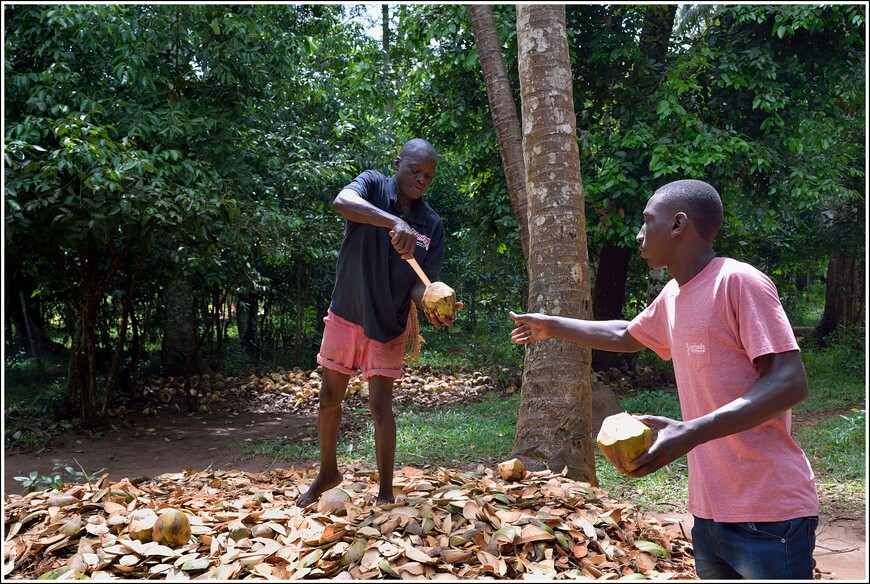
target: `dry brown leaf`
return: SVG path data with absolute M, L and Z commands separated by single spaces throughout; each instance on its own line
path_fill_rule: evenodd
M 507 483 L 489 468 L 482 475 L 440 468 L 430 470 L 405 467 L 396 473 L 396 485 L 404 493 L 394 505 L 373 506 L 378 477 L 370 470 L 349 468 L 340 489 L 315 511 L 303 510 L 291 504 L 314 470 L 277 469 L 260 473 L 210 471 L 170 473 L 133 485 L 128 479 L 35 494 L 26 498 L 8 496 L 4 511 L 9 528 L 4 546 L 4 576 L 21 579 L 47 574 L 62 577 L 73 569 L 88 578 L 233 579 L 279 579 L 320 578 L 364 580 L 390 578 L 452 579 L 503 578 L 509 579 L 596 578 L 612 579 L 641 574 L 656 579 L 694 579 L 690 545 L 685 536 L 634 510 L 629 504 L 611 500 L 606 493 L 552 472 L 528 473 L 521 482 Z M 125 531 L 134 511 L 179 508 L 189 517 L 193 534 L 189 543 L 175 550 L 133 540 Z M 670 552 L 672 557 L 655 557 L 634 547 L 636 541 L 650 541 Z

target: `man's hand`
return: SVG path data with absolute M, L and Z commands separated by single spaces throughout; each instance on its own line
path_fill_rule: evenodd
M 528 344 L 532 342 L 549 338 L 551 336 L 546 329 L 546 316 L 541 314 L 536 313 L 522 314 L 518 315 L 510 310 L 509 315 L 514 321 L 517 326 L 511 333 L 511 340 L 518 344 Z
M 440 328 L 442 326 L 452 326 L 457 316 L 458 311 L 464 306 L 464 302 L 457 301 L 454 306 L 454 308 L 448 315 L 443 316 L 435 310 L 427 308 L 421 304 L 424 314 L 429 322 L 436 328 Z
M 656 440 L 647 452 L 636 459 L 637 468 L 627 475 L 633 478 L 638 478 L 652 473 L 686 454 L 697 445 L 693 440 L 691 424 L 660 416 L 644 415 L 635 417 L 656 431 Z
M 412 258 L 416 247 L 417 237 L 416 233 L 405 221 L 399 220 L 393 229 L 389 233 L 391 237 L 391 242 L 394 248 L 401 257 L 406 260 Z

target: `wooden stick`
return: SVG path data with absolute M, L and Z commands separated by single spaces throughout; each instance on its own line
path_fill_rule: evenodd
M 425 273 L 419 265 L 415 258 L 406 259 L 412 267 L 420 278 L 421 280 L 427 287 L 431 285 L 429 278 L 427 277 Z
M 410 264 L 421 280 L 427 287 L 431 285 L 431 282 L 422 269 L 419 265 L 415 258 L 411 258 L 406 260 Z M 395 234 L 395 230 L 390 230 L 389 234 L 392 238 Z

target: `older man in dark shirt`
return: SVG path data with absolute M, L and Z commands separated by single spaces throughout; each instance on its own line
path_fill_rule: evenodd
M 350 378 L 359 370 L 369 385 L 369 404 L 375 427 L 375 444 L 379 482 L 378 504 L 394 502 L 392 486 L 396 441 L 396 431 L 392 405 L 393 381 L 402 377 L 402 361 L 409 332 L 409 317 L 413 302 L 422 308 L 428 320 L 436 327 L 452 325 L 461 302 L 446 317 L 424 308 L 421 301 L 425 287 L 405 259 L 415 258 L 431 281 L 437 280 L 443 257 L 445 230 L 441 219 L 422 198 L 434 179 L 437 163 L 437 154 L 429 142 L 414 138 L 406 143 L 394 161 L 395 174 L 389 178 L 374 170 L 367 170 L 358 176 L 338 194 L 332 205 L 347 221 L 337 267 L 336 283 L 317 360 L 324 370 L 319 399 L 318 436 L 320 448 L 320 471 L 310 487 L 296 502 L 303 508 L 316 501 L 323 492 L 341 483 L 342 475 L 338 470 L 336 449 L 341 416 L 341 406 Z

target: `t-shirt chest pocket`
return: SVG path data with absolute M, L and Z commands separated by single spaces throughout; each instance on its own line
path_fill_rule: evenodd
M 708 328 L 704 327 L 686 329 L 678 332 L 677 337 L 677 342 L 673 348 L 674 356 L 679 353 L 682 360 L 695 369 L 706 367 L 711 361 L 712 347 L 710 343 L 710 336 Z

